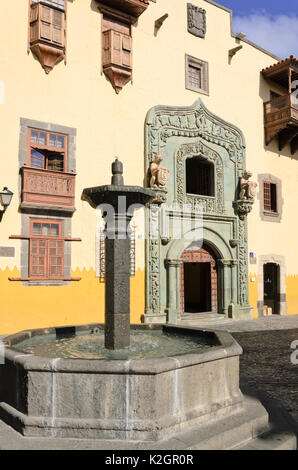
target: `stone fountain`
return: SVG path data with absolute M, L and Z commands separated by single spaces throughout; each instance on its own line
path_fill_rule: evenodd
M 100 449 L 209 449 L 228 449 L 250 440 L 268 429 L 268 414 L 259 402 L 245 400 L 239 388 L 239 356 L 243 351 L 229 333 L 208 331 L 177 325 L 129 325 L 129 242 L 127 228 L 133 214 L 132 204 L 146 204 L 154 194 L 150 189 L 124 185 L 121 162 L 117 160 L 112 165 L 112 184 L 85 189 L 82 196 L 94 208 L 106 203 L 106 325 L 98 324 L 24 331 L 5 338 L 5 364 L 0 367 L 0 418 L 26 437 L 96 439 L 96 447 Z M 130 346 L 130 335 L 133 343 L 148 348 L 142 356 L 135 354 Z M 93 343 L 95 347 L 91 357 L 85 352 Z M 104 342 L 98 346 L 105 327 Z M 68 345 L 62 355 L 61 346 Z M 73 355 L 73 343 L 77 346 Z
M 125 186 L 123 178 L 123 165 L 117 158 L 112 165 L 112 180 L 110 185 L 95 187 L 84 189 L 82 196 L 83 200 L 87 201 L 94 209 L 103 204 L 107 207 L 106 225 L 105 254 L 106 263 L 105 284 L 105 297 L 106 301 L 105 314 L 105 348 L 117 350 L 125 348 L 130 346 L 130 240 L 128 234 L 128 227 L 133 215 L 134 208 L 138 205 L 144 206 L 155 194 L 153 191 L 137 186 Z

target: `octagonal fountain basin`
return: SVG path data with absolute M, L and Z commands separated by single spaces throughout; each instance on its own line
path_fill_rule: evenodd
M 131 346 L 129 350 L 109 351 L 103 349 L 103 325 L 93 325 L 25 331 L 5 338 L 5 364 L 0 367 L 0 418 L 26 436 L 63 437 L 151 441 L 163 440 L 182 432 L 238 412 L 243 408 L 243 397 L 239 389 L 239 359 L 242 349 L 229 333 L 205 331 L 189 327 L 162 325 L 131 325 Z

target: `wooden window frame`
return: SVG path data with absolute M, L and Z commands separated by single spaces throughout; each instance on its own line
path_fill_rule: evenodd
M 278 186 L 277 184 L 270 181 L 264 180 L 263 183 L 263 209 L 264 213 L 267 213 L 278 214 Z M 275 209 L 276 210 L 272 209 L 273 202 L 272 197 L 272 188 L 273 184 L 275 187 Z
M 64 239 L 62 235 L 62 221 L 54 219 L 41 219 L 38 218 L 30 220 L 30 226 L 29 249 L 29 280 L 63 280 L 65 276 L 64 275 Z M 32 240 L 40 240 L 45 241 L 46 245 L 45 250 L 46 252 L 44 256 L 44 274 L 38 275 L 32 274 L 33 265 L 32 260 L 33 255 L 32 252 Z M 51 266 L 50 259 L 50 241 L 61 242 L 62 244 L 62 252 L 61 259 L 62 257 L 61 274 L 59 275 L 55 274 L 50 276 L 50 270 Z M 34 223 L 58 225 L 59 229 L 59 233 L 58 236 L 42 235 L 35 235 L 33 232 L 33 227 Z
M 186 89 L 197 92 L 202 94 L 209 95 L 209 66 L 208 62 L 202 60 L 189 55 L 185 53 L 185 85 Z M 189 78 L 189 73 L 190 67 L 192 67 L 200 70 L 201 86 L 197 87 L 192 84 Z
M 52 171 L 62 173 L 67 173 L 68 165 L 68 136 L 64 134 L 59 133 L 50 131 L 46 131 L 42 129 L 28 128 L 28 156 L 27 163 L 28 167 L 51 172 Z M 47 164 L 44 168 L 42 168 L 31 166 L 31 148 L 38 150 L 44 150 L 52 152 L 58 153 L 63 156 L 63 171 L 57 170 L 52 170 L 47 168 Z M 42 145 L 38 143 L 33 145 L 31 142 L 31 136 L 32 132 L 36 132 L 46 134 L 46 145 Z M 62 149 L 58 147 L 54 147 L 49 144 L 50 139 L 50 135 L 54 135 L 57 137 L 64 137 L 64 148 Z

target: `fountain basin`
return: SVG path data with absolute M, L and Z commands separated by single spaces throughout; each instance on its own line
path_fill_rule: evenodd
M 242 349 L 229 333 L 205 331 L 196 328 L 166 325 L 132 325 L 132 329 L 145 331 L 160 330 L 166 333 L 208 339 L 210 345 L 189 353 L 151 359 L 108 360 L 104 359 L 70 359 L 48 358 L 22 352 L 16 348 L 20 342 L 37 335 L 47 335 L 78 334 L 91 331 L 104 325 L 84 325 L 79 327 L 55 328 L 26 331 L 7 337 L 5 351 L 5 364 L 0 367 L 0 417 L 25 436 L 64 437 L 151 441 L 165 440 L 182 431 L 191 430 L 205 424 L 237 413 L 243 409 L 243 397 L 239 388 L 239 359 Z

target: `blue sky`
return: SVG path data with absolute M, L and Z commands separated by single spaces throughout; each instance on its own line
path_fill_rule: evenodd
M 273 53 L 283 58 L 287 57 L 292 54 L 298 57 L 298 0 L 217 0 L 217 2 L 233 10 L 234 28 L 234 33 L 241 32 L 246 33 L 248 39 L 263 47 Z

